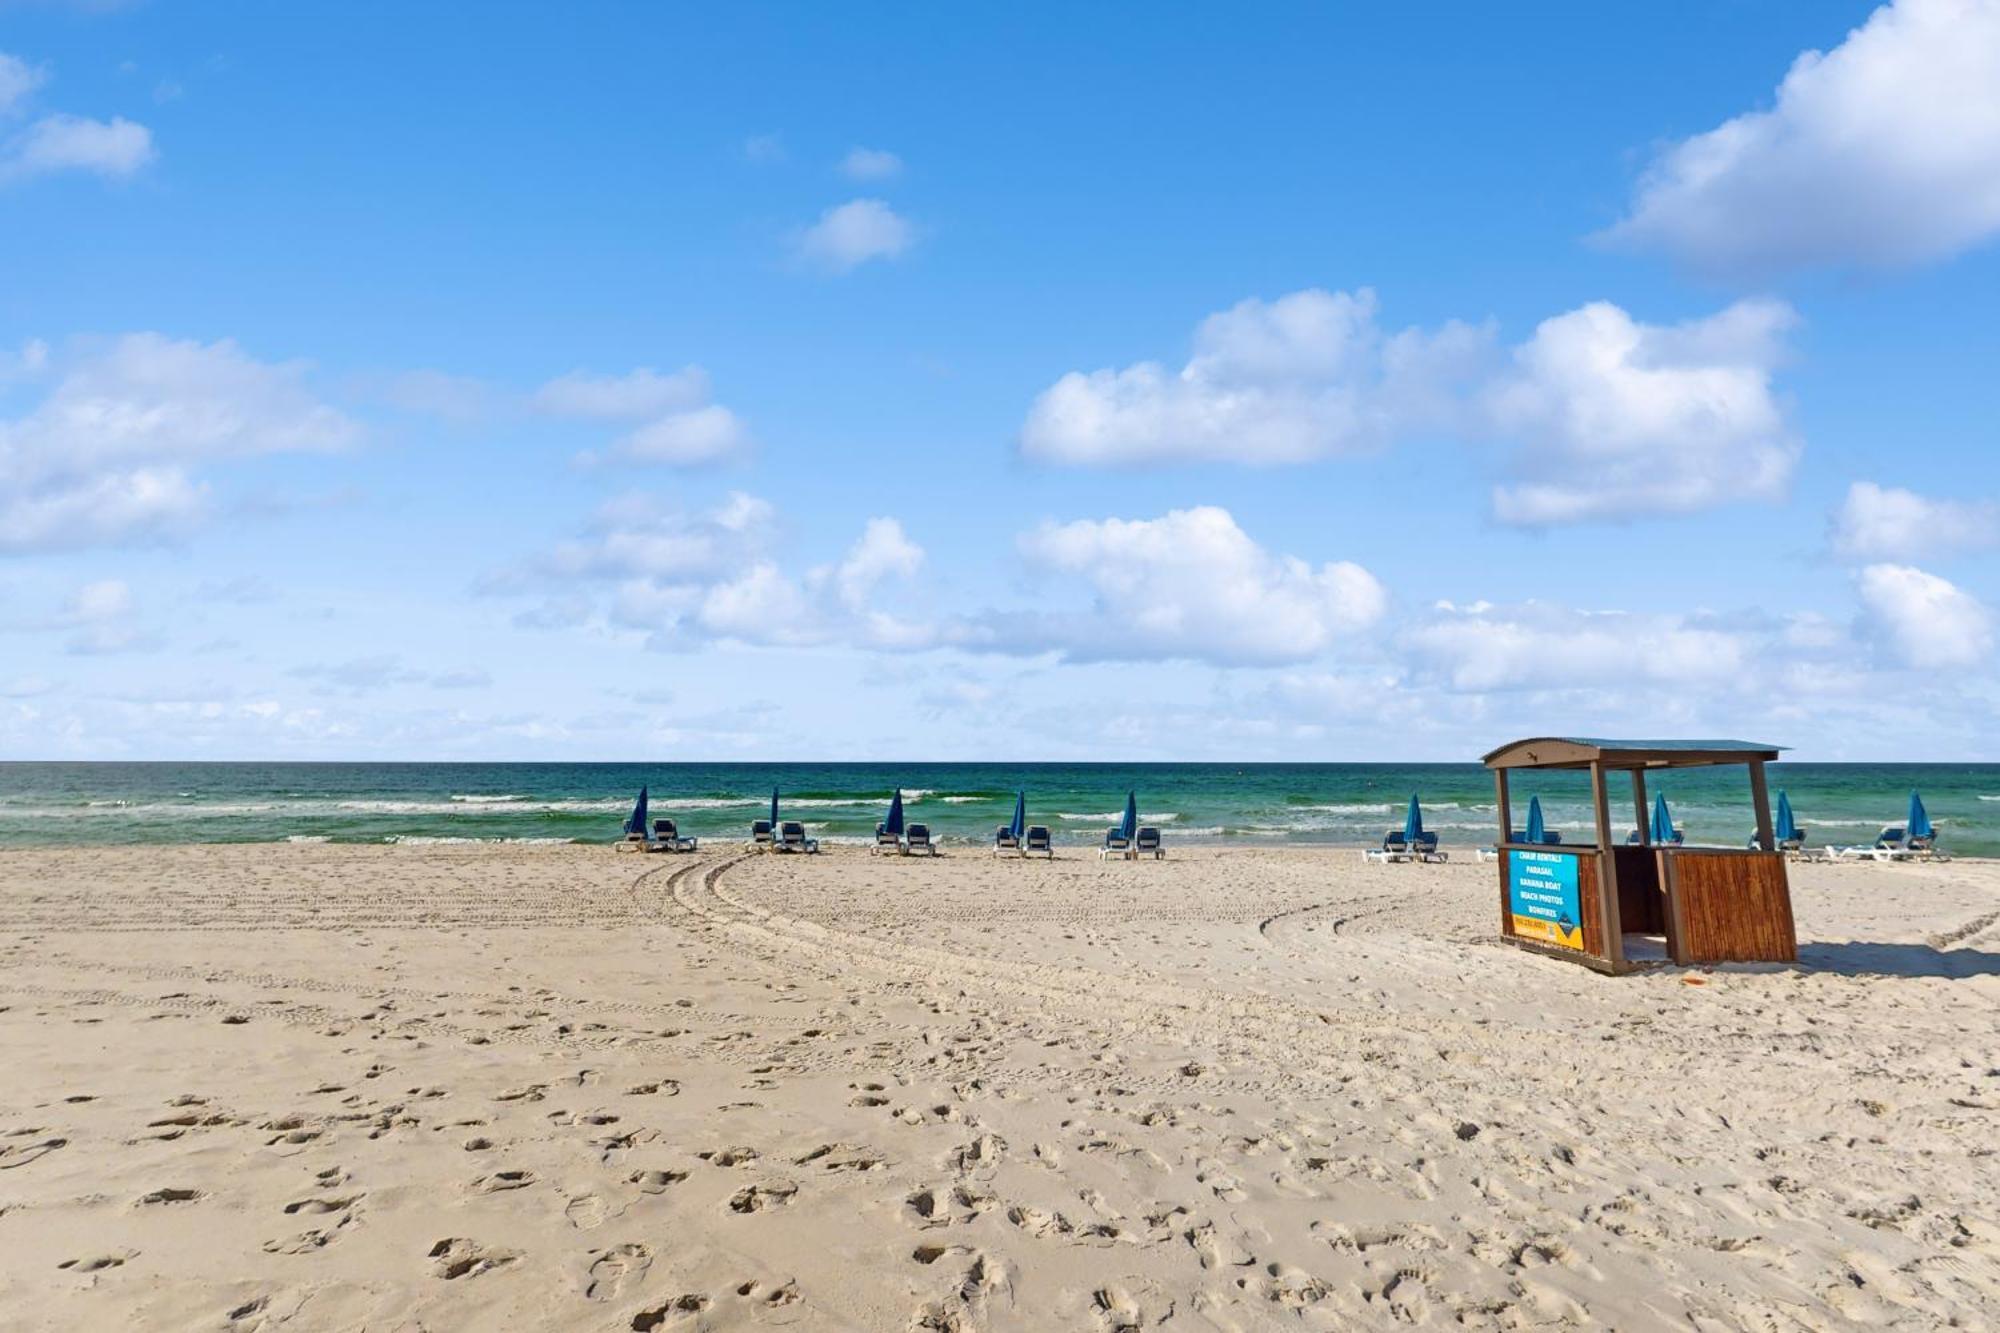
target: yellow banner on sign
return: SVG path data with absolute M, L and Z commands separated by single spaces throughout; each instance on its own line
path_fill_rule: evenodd
M 1514 934 L 1519 938 L 1534 940 L 1581 951 L 1584 947 L 1582 931 L 1580 925 L 1567 928 L 1555 921 L 1515 914 L 1512 918 Z

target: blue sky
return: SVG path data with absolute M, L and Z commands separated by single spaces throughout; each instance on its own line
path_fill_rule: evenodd
M 2000 202 L 2000 6 L 1961 0 L 1894 4 L 1309 7 L 1211 11 L 784 7 L 447 8 L 0 4 L 0 756 L 28 757 L 1465 759 L 1514 734 L 1559 731 L 1751 734 L 1816 758 L 1995 758 L 2000 470 L 1993 439 Z

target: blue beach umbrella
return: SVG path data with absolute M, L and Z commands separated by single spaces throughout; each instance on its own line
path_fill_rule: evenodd
M 1673 841 L 1674 828 L 1669 808 L 1663 793 L 1657 796 L 1651 819 L 1650 840 L 1655 844 L 1667 844 Z
M 779 790 L 774 786 L 771 801 L 769 820 L 774 831 L 777 827 L 779 820 Z
M 1909 811 L 1906 823 L 1906 834 L 1912 838 L 1927 838 L 1935 836 L 1934 826 L 1917 791 L 1911 791 Z
M 1524 837 L 1527 842 L 1533 844 L 1541 844 L 1547 839 L 1543 813 L 1537 796 L 1532 796 L 1530 803 Z
M 1128 840 L 1136 837 L 1137 820 L 1138 816 L 1135 791 L 1128 791 L 1128 799 L 1119 829 L 1120 836 Z
M 1798 840 L 1801 836 L 1787 793 L 1781 790 L 1779 794 L 1779 800 L 1776 819 L 1775 836 L 1781 842 Z
M 899 788 L 894 795 L 882 827 L 882 832 L 899 837 L 904 831 L 904 813 L 902 797 Z
M 643 785 L 632 813 L 625 825 L 625 833 L 645 834 L 647 827 L 648 801 L 648 789 Z
M 1017 791 L 1017 800 L 1010 827 L 1010 831 L 1012 838 L 1018 841 L 1024 836 L 1025 824 L 1025 791 Z
M 1418 796 L 1413 793 L 1407 810 L 1404 831 L 1405 842 L 1415 843 L 1423 834 L 1422 816 Z

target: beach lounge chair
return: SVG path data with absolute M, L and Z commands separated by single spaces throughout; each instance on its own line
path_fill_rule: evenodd
M 1652 845 L 1681 846 L 1685 845 L 1685 837 L 1684 830 L 1677 828 L 1672 831 L 1671 837 L 1663 841 L 1656 839 Z M 1635 829 L 1629 833 L 1626 841 L 1626 845 L 1642 845 L 1642 839 L 1640 831 Z
M 996 854 L 1021 853 L 1022 843 L 1014 836 L 1012 824 L 998 826 L 995 834 L 994 849 Z
M 921 854 L 935 856 L 937 852 L 927 825 L 919 823 L 914 823 L 907 826 L 906 835 L 908 852 L 912 855 Z
M 1423 862 L 1434 863 L 1445 863 L 1449 854 L 1440 850 L 1438 834 L 1429 830 L 1417 835 L 1410 848 L 1412 855 Z
M 1379 849 L 1366 849 L 1363 854 L 1366 859 L 1388 862 L 1402 862 L 1410 860 L 1410 845 L 1402 829 L 1393 829 L 1386 833 Z
M 1031 826 L 1026 829 L 1023 851 L 1023 855 L 1030 855 L 1038 852 L 1051 859 L 1053 858 L 1052 839 L 1049 829 L 1044 826 Z
M 902 854 L 904 850 L 901 838 L 898 834 L 889 831 L 886 824 L 878 823 L 875 833 L 875 840 L 870 850 L 872 854 Z
M 1132 843 L 1119 828 L 1106 829 L 1100 851 L 1100 859 L 1104 859 L 1113 854 L 1128 858 L 1132 853 Z
M 754 820 L 751 829 L 751 843 L 753 850 L 762 851 L 775 850 L 776 842 L 772 822 L 764 819 Z
M 781 824 L 777 850 L 787 852 L 816 853 L 819 849 L 818 840 L 806 837 L 803 823 L 796 821 L 786 821 Z
M 1919 854 L 1904 826 L 1889 826 L 1882 829 L 1871 843 L 1858 844 L 1830 849 L 1830 855 L 1837 860 L 1873 860 L 1883 862 L 1913 859 Z
M 1145 826 L 1137 829 L 1132 855 L 1136 858 L 1150 853 L 1157 859 L 1164 859 L 1164 849 L 1160 832 L 1157 827 Z
M 693 852 L 698 850 L 698 838 L 684 838 L 679 835 L 676 822 L 671 819 L 659 819 L 654 821 L 653 841 L 656 849 L 668 852 Z

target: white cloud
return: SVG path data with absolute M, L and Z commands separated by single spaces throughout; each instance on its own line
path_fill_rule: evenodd
M 155 646 L 158 640 L 137 625 L 137 606 L 129 586 L 122 580 L 110 579 L 84 584 L 72 594 L 56 623 L 74 630 L 66 646 L 70 653 L 92 655 L 131 651 Z
M 805 229 L 797 239 L 797 252 L 807 261 L 835 272 L 847 272 L 869 260 L 895 258 L 909 249 L 917 237 L 913 225 L 880 199 L 862 198 L 828 209 L 815 224 Z
M 1991 612 L 1975 598 L 1943 578 L 1906 565 L 1884 563 L 1867 566 L 1858 573 L 1856 584 L 1863 606 L 1862 629 L 1901 664 L 1922 669 L 1990 665 L 1994 647 L 1994 619 Z
M 198 522 L 205 512 L 205 486 L 189 474 L 192 468 L 219 460 L 269 453 L 339 448 L 359 436 L 356 424 L 309 393 L 301 364 L 257 362 L 228 341 L 205 344 L 141 332 L 105 342 L 83 342 L 44 367 L 56 380 L 41 401 L 24 415 L 0 421 L 0 552 L 41 550 L 156 539 L 180 534 Z
M 1630 214 L 1608 233 L 1615 241 L 1667 251 L 1699 269 L 1730 274 L 1754 274 L 1811 265 L 1899 266 L 1947 257 L 1988 239 L 2000 226 L 2000 7 L 1992 0 L 1900 0 L 1881 8 L 1831 52 L 1806 51 L 1793 63 L 1770 109 L 1750 112 L 1667 149 L 1640 182 Z
M 1716 686 L 1737 679 L 1757 654 L 1753 636 L 1740 629 L 1684 615 L 1585 611 L 1531 601 L 1517 606 L 1439 604 L 1429 619 L 1402 634 L 1400 643 L 1413 667 L 1458 692 L 1527 690 L 1546 691 L 1652 682 L 1680 686 Z
M 2000 542 L 2000 503 L 1931 499 L 1900 488 L 1853 482 L 1840 509 L 1833 516 L 1830 541 L 1837 554 L 1859 559 L 1905 560 L 1927 553 L 1991 546 Z
M 882 584 L 914 575 L 925 556 L 894 518 L 872 518 L 841 560 L 796 577 L 786 572 L 774 553 L 776 527 L 773 507 L 757 497 L 735 493 L 714 510 L 676 513 L 644 497 L 630 497 L 603 508 L 586 537 L 560 545 L 537 569 L 489 581 L 490 590 L 502 592 L 553 590 L 551 600 L 517 619 L 538 628 L 568 628 L 591 623 L 597 612 L 592 598 L 575 596 L 575 583 L 609 585 L 603 612 L 611 625 L 646 631 L 655 647 L 683 648 L 714 640 L 794 646 L 848 642 L 897 650 L 928 646 L 937 637 L 935 627 L 909 623 L 871 608 L 870 596 Z
M 1432 334 L 1413 329 L 1385 336 L 1376 323 L 1377 298 L 1368 288 L 1352 293 L 1307 289 L 1267 302 L 1253 298 L 1205 319 L 1195 333 L 1193 355 L 1177 372 L 1149 360 L 1118 370 L 1068 373 L 1036 399 L 1021 432 L 1021 448 L 1028 457 L 1055 463 L 1099 465 L 1202 461 L 1292 463 L 1377 449 L 1406 430 L 1432 423 L 1452 410 L 1452 384 L 1486 356 L 1489 332 L 1453 322 Z
M 67 170 L 84 171 L 115 178 L 133 175 L 156 157 L 150 129 L 120 116 L 104 121 L 58 113 L 41 118 L 0 146 L 0 181 L 15 180 Z
M 612 419 L 640 419 L 699 406 L 709 401 L 711 390 L 709 376 L 700 367 L 690 366 L 666 374 L 643 366 L 620 376 L 594 375 L 578 370 L 549 381 L 537 390 L 532 401 L 537 409 L 559 416 Z
M 1045 612 L 989 615 L 969 643 L 995 651 L 1029 653 L 1054 651 L 1074 660 L 1186 659 L 1221 665 L 1293 664 L 1320 655 L 1346 636 L 1378 622 L 1386 611 L 1387 593 L 1368 570 L 1347 561 L 1314 566 L 1296 557 L 1273 555 L 1254 542 L 1221 507 L 1171 511 L 1156 520 L 1086 520 L 1045 526 L 1020 538 L 1021 553 L 1031 566 L 1045 574 L 1079 577 L 1094 591 L 1093 609 L 1082 613 Z
M 0 52 L 0 116 L 11 114 L 24 104 L 30 95 L 46 81 L 45 71 L 5 52 Z
M 613 445 L 608 456 L 626 461 L 684 466 L 718 463 L 746 455 L 755 445 L 747 425 L 728 408 L 710 401 L 710 377 L 696 366 L 665 374 L 644 366 L 621 376 L 596 376 L 578 370 L 544 384 L 533 396 L 533 406 L 554 416 L 640 422 Z M 585 455 L 588 462 L 599 456 Z
M 1543 322 L 1531 340 L 1515 349 L 1512 367 L 1487 385 L 1477 404 L 1484 427 L 1519 444 L 1508 468 L 1515 478 L 1494 490 L 1495 514 L 1506 523 L 1541 525 L 1659 513 L 1688 513 L 1732 502 L 1782 499 L 1801 450 L 1770 383 L 1795 316 L 1782 302 L 1744 301 L 1707 318 L 1670 326 L 1644 325 L 1613 304 L 1598 302 Z
M 833 580 L 843 603 L 856 610 L 864 607 L 877 585 L 889 577 L 910 578 L 920 571 L 924 558 L 923 549 L 909 539 L 899 521 L 885 516 L 868 519 L 862 534 L 835 570 Z
M 873 149 L 857 146 L 849 151 L 839 164 L 841 172 L 855 181 L 867 181 L 887 179 L 900 175 L 904 164 L 897 154 L 886 150 Z

